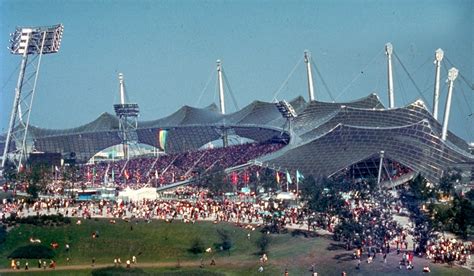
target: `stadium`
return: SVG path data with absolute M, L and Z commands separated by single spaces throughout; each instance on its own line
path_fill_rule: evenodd
M 470 179 L 474 174 L 474 157 L 468 143 L 448 130 L 448 126 L 453 84 L 458 74 L 457 69 L 451 68 L 448 73 L 449 89 L 443 123 L 438 122 L 440 64 L 444 54 L 440 48 L 435 53 L 436 77 L 433 110 L 429 110 L 421 99 L 403 107 L 395 108 L 394 101 L 392 62 L 393 47 L 389 42 L 385 47 L 388 65 L 388 108 L 384 106 L 376 94 L 345 103 L 319 101 L 315 99 L 310 52 L 304 52 L 308 82 L 308 102 L 301 96 L 288 102 L 284 100 L 269 102 L 255 101 L 241 109 L 227 115 L 225 107 L 223 69 L 221 62 L 217 60 L 217 75 L 219 87 L 219 107 L 214 103 L 204 108 L 185 106 L 168 116 L 154 120 L 137 121 L 140 113 L 139 104 L 127 102 L 124 76 L 119 74 L 120 103 L 114 105 L 115 114 L 104 113 L 91 122 L 78 127 L 67 129 L 47 129 L 29 124 L 31 105 L 22 106 L 28 96 L 33 98 L 39 66 L 22 64 L 15 102 L 12 110 L 9 131 L 3 135 L 0 148 L 3 152 L 2 167 L 8 159 L 15 160 L 18 168 L 22 166 L 31 152 L 37 159 L 46 156 L 57 161 L 50 164 L 56 166 L 66 163 L 88 164 L 97 153 L 121 144 L 122 155 L 127 161 L 119 170 L 120 175 L 146 172 L 148 182 L 150 173 L 157 170 L 155 164 L 159 156 L 140 172 L 135 169 L 132 173 L 125 171 L 133 151 L 141 145 L 146 145 L 165 154 L 183 154 L 214 145 L 219 139 L 223 148 L 229 146 L 229 137 L 259 144 L 279 144 L 272 152 L 264 151 L 231 163 L 220 165 L 231 171 L 233 167 L 243 168 L 253 165 L 270 168 L 289 175 L 299 173 L 316 177 L 329 177 L 342 174 L 353 179 L 359 179 L 378 176 L 378 182 L 385 178 L 392 185 L 399 185 L 419 173 L 432 182 L 437 182 L 448 168 L 461 167 Z M 63 30 L 62 25 L 36 28 L 18 28 L 13 36 L 12 53 L 22 55 L 24 61 L 30 56 L 57 53 Z M 30 80 L 35 76 L 35 82 L 31 91 L 22 97 L 21 88 Z M 28 66 L 33 68 L 29 76 L 24 73 Z M 195 165 L 182 170 L 191 172 L 200 160 Z M 40 47 L 40 36 L 45 36 Z M 109 175 L 109 164 L 104 175 Z M 28 42 L 28 36 L 35 37 Z M 21 45 L 25 41 L 31 45 Z M 394 183 L 394 175 L 399 183 Z
M 298 5 L 293 17 L 287 17 L 287 6 L 282 14 L 287 20 L 279 26 L 273 8 L 268 14 L 272 21 L 260 20 L 220 41 L 208 39 L 217 35 L 221 21 L 213 3 L 204 10 L 212 16 L 212 23 L 203 26 L 209 38 L 196 31 L 180 36 L 183 25 L 156 26 L 157 15 L 167 23 L 180 22 L 189 11 L 193 28 L 205 19 L 195 8 L 176 14 L 161 3 L 146 3 L 151 20 L 137 20 L 127 5 L 114 9 L 100 3 L 79 4 L 89 14 L 85 18 L 73 4 L 70 15 L 84 22 L 79 26 L 63 21 L 72 31 L 56 62 L 49 56 L 59 53 L 64 25 L 16 27 L 9 42 L 10 59 L 5 64 L 20 62 L 10 76 L 1 74 L 14 105 L 2 108 L 10 121 L 0 133 L 0 274 L 26 271 L 52 274 L 97 275 L 109 274 L 172 275 L 399 275 L 406 271 L 415 275 L 471 275 L 474 268 L 472 256 L 474 227 L 474 144 L 472 140 L 472 97 L 462 91 L 473 87 L 461 56 L 466 50 L 441 33 L 436 41 L 429 28 L 417 25 L 417 34 L 427 33 L 430 38 L 416 37 L 422 50 L 438 44 L 453 53 L 453 64 L 440 48 L 427 56 L 417 52 L 399 18 L 394 22 L 398 35 L 385 38 L 396 41 L 402 51 L 394 52 L 391 42 L 379 47 L 381 35 L 371 31 L 373 42 L 365 38 L 364 26 L 387 29 L 385 22 L 395 9 L 384 7 L 380 23 L 356 16 L 347 25 L 349 33 L 333 29 L 325 35 L 310 30 L 320 23 L 300 11 L 315 11 Z M 210 66 L 210 77 L 199 95 L 195 89 L 205 83 L 202 68 L 215 57 L 224 57 L 237 76 L 249 75 L 232 88 L 220 59 Z M 304 43 L 316 48 L 315 64 L 308 49 L 300 54 L 295 67 L 287 67 L 294 57 L 287 52 L 304 50 Z M 274 29 L 287 29 L 285 50 L 280 51 Z M 233 21 L 249 23 L 247 4 L 236 3 L 246 11 Z M 351 8 L 335 17 L 338 23 L 355 14 Z M 417 17 L 429 18 L 429 13 L 411 8 Z M 257 30 L 260 22 L 277 28 Z M 108 10 L 94 15 L 96 4 Z M 332 72 L 327 83 L 320 71 Z M 352 43 L 339 45 L 332 36 Z M 412 59 L 406 67 L 398 56 Z M 226 4 L 222 11 L 238 14 Z M 270 88 L 284 78 L 278 91 Z M 297 41 L 300 35 L 307 36 L 308 42 Z M 311 28 L 299 20 L 308 17 Z M 81 28 L 93 35 L 89 38 L 80 32 Z M 239 34 L 249 35 L 247 45 Z M 103 31 L 89 28 L 97 24 Z M 106 16 L 114 17 L 107 25 Z M 397 75 L 402 69 L 407 77 Z M 16 87 L 12 81 L 17 73 Z

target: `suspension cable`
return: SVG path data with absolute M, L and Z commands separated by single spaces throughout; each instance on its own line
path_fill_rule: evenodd
M 362 75 L 365 70 L 366 72 L 367 67 L 373 63 L 375 62 L 376 58 L 378 58 L 381 53 L 383 53 L 384 50 L 383 49 L 375 55 L 370 62 L 365 65 L 360 72 L 362 73 L 357 74 L 346 86 L 335 99 L 334 101 L 335 101 L 341 96 L 351 87 L 353 83 L 359 79 Z
M 327 91 L 327 92 L 332 100 L 335 102 L 335 98 L 334 98 L 332 93 L 322 75 L 317 66 L 316 67 L 314 63 L 311 59 L 311 65 L 316 71 L 318 75 L 321 80 L 323 85 Z
M 281 91 L 286 85 L 293 74 L 296 70 L 300 63 L 303 61 L 304 57 L 301 57 L 293 68 L 290 72 L 286 79 L 285 80 L 279 88 L 274 94 L 273 96 L 273 100 L 271 101 L 276 101 L 276 98 Z
M 197 102 L 197 106 L 201 105 L 200 104 L 200 102 L 204 94 L 204 93 L 207 89 L 214 75 L 214 70 L 212 70 L 208 79 L 204 87 L 201 92 Z
M 421 90 L 415 82 L 411 75 L 408 71 L 406 67 L 404 65 L 401 60 L 398 56 L 395 51 L 393 53 L 396 58 L 409 78 L 412 83 L 415 87 L 417 91 L 423 100 L 424 100 L 425 104 L 428 104 L 428 102 L 427 100 L 422 93 Z
M 233 102 L 234 106 L 237 112 L 239 110 L 235 96 L 232 90 L 226 74 L 224 70 L 224 68 L 222 68 L 222 72 L 223 74 L 224 80 L 229 91 L 229 93 Z

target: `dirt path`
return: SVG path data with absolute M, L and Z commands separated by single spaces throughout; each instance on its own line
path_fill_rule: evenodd
M 253 261 L 242 261 L 222 260 L 216 259 L 216 267 L 250 267 L 255 265 L 259 262 Z M 54 270 L 62 271 L 67 270 L 76 270 L 95 269 L 108 267 L 112 267 L 115 265 L 112 263 L 108 264 L 97 264 L 93 267 L 90 265 L 75 265 L 57 266 Z M 177 262 L 161 262 L 157 263 L 139 263 L 135 265 L 131 265 L 132 268 L 136 267 L 137 268 L 176 268 L 178 264 Z M 200 267 L 201 261 L 182 261 L 179 263 L 180 267 Z M 10 273 L 25 272 L 23 262 L 23 266 L 20 270 L 4 269 L 0 269 L 0 273 Z M 31 267 L 31 265 L 29 271 L 50 271 L 53 270 L 49 268 L 43 269 L 44 268 L 39 269 L 35 266 Z M 211 267 L 209 263 L 211 261 L 207 260 L 204 263 L 204 267 L 207 268 Z M 121 267 L 126 267 L 123 263 Z

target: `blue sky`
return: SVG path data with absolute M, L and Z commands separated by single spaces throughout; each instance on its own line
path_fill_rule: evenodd
M 383 49 L 386 42 L 392 42 L 395 51 L 431 106 L 434 77 L 434 50 L 441 48 L 471 86 L 474 78 L 473 67 L 474 58 L 473 1 L 446 1 L 206 1 L 44 1 L 0 0 L 0 94 L 1 130 L 6 131 L 21 57 L 10 54 L 7 50 L 9 35 L 18 26 L 64 24 L 65 29 L 60 53 L 43 57 L 32 117 L 32 124 L 50 128 L 75 127 L 94 119 L 103 112 L 113 112 L 112 105 L 118 101 L 118 73 L 123 72 L 130 99 L 141 106 L 141 120 L 149 120 L 169 115 L 183 105 L 204 106 L 217 101 L 215 67 L 215 59 L 221 59 L 232 90 L 237 99 L 238 106 L 242 107 L 254 100 L 271 101 L 279 89 L 278 98 L 291 99 L 299 95 L 307 96 L 304 64 L 300 63 L 286 84 L 282 85 L 307 48 L 311 51 L 314 62 L 330 90 L 330 94 L 315 71 L 316 99 L 331 102 L 331 95 L 339 101 L 350 101 L 375 92 L 387 106 L 386 61 Z M 469 141 L 474 141 L 474 115 L 469 116 L 474 108 L 474 90 L 459 78 L 455 85 L 450 130 Z M 399 63 L 395 61 L 394 78 L 396 105 L 402 106 L 420 97 Z M 442 73 L 441 110 L 447 93 L 445 65 Z M 228 112 L 235 110 L 230 100 L 226 103 Z

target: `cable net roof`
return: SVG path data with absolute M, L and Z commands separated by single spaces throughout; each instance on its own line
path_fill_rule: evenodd
M 197 149 L 210 142 L 221 138 L 224 133 L 233 134 L 260 142 L 271 141 L 290 141 L 289 145 L 276 152 L 256 160 L 268 166 L 293 171 L 298 170 L 308 175 L 329 176 L 353 164 L 377 154 L 383 149 L 386 156 L 417 172 L 421 172 L 432 181 L 438 179 L 444 169 L 460 164 L 474 164 L 474 159 L 466 142 L 449 131 L 447 141 L 440 140 L 441 124 L 433 118 L 423 102 L 419 100 L 402 108 L 386 109 L 375 94 L 371 94 L 366 97 L 351 102 L 341 103 L 333 103 L 314 101 L 307 103 L 301 96 L 289 102 L 299 115 L 292 120 L 290 130 L 287 120 L 281 116 L 274 103 L 255 101 L 236 112 L 224 115 L 219 112 L 215 103 L 203 108 L 184 106 L 170 115 L 156 120 L 138 122 L 137 130 L 138 142 L 159 147 L 158 132 L 163 129 L 168 131 L 167 139 L 165 147 L 167 152 L 181 152 Z M 85 162 L 98 152 L 111 146 L 122 143 L 119 137 L 119 121 L 117 117 L 108 113 L 103 113 L 94 121 L 79 127 L 68 129 L 47 129 L 31 126 L 29 134 L 36 150 L 47 152 L 59 152 L 65 155 L 74 153 L 79 161 Z

